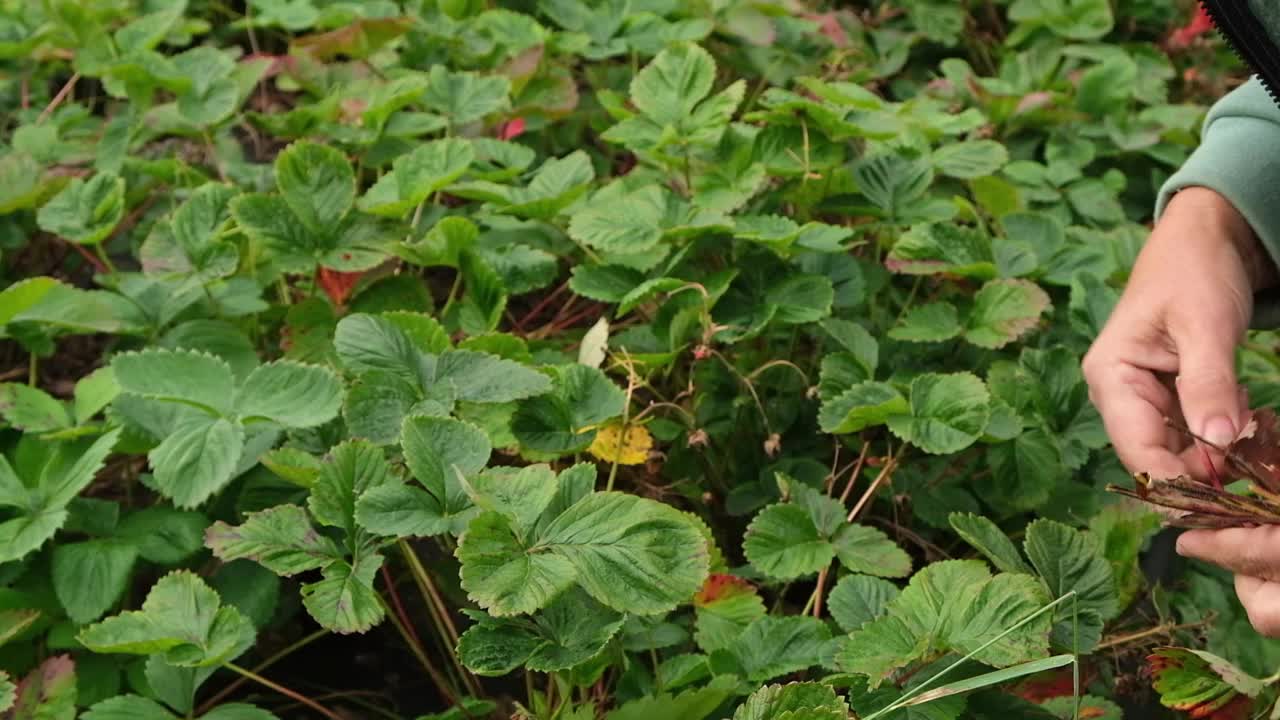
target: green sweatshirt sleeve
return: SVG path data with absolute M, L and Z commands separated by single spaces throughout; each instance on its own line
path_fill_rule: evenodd
M 1156 217 L 1160 216 L 1174 194 L 1183 188 L 1197 186 L 1210 188 L 1226 198 L 1247 220 L 1274 262 L 1280 263 L 1280 108 L 1255 77 L 1219 100 L 1208 113 L 1202 132 L 1201 144 L 1177 172 L 1166 181 L 1157 196 Z M 1259 296 L 1252 326 L 1257 328 L 1280 326 L 1280 302 L 1275 298 Z

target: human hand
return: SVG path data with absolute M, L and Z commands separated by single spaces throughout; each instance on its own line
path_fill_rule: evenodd
M 1260 634 L 1271 637 L 1280 637 L 1280 527 L 1270 525 L 1253 528 L 1235 528 L 1219 530 L 1193 530 L 1185 532 L 1178 538 L 1177 549 L 1179 554 L 1213 563 L 1235 573 L 1235 586 L 1238 597 L 1246 610 L 1251 624 Z
M 1119 458 L 1131 470 L 1165 478 L 1188 473 L 1203 477 L 1203 464 L 1195 459 L 1185 437 L 1165 424 L 1166 417 L 1182 420 L 1193 432 L 1220 446 L 1234 440 L 1247 404 L 1234 374 L 1234 352 L 1249 324 L 1254 292 L 1275 282 L 1276 270 L 1246 221 L 1224 197 L 1206 188 L 1194 187 L 1181 190 L 1171 201 L 1140 254 L 1121 299 L 1082 363 L 1091 400 L 1098 408 Z

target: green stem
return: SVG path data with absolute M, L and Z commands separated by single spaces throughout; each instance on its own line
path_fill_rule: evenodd
M 39 370 L 39 357 L 33 350 L 29 355 L 28 382 L 29 386 L 34 387 L 38 386 Z
M 314 641 L 328 634 L 328 629 L 321 629 L 311 634 L 306 636 L 274 654 L 259 664 L 253 669 L 253 673 L 261 673 L 281 660 Z M 237 679 L 201 705 L 197 712 L 202 716 L 227 697 L 247 681 L 248 677 L 242 677 Z
M 249 679 L 303 704 L 319 713 L 330 720 L 343 720 L 339 715 L 325 708 L 318 703 L 299 693 L 267 679 L 249 670 L 229 662 L 224 662 L 223 666 Z
M 102 243 L 99 243 L 94 245 L 98 258 L 100 259 L 111 275 L 115 275 L 118 271 L 106 253 Z
M 441 318 L 446 317 L 448 312 L 455 300 L 461 285 L 462 279 L 462 274 L 460 269 L 456 274 L 445 304 L 439 314 Z
M 923 279 L 921 274 L 916 277 L 909 294 L 896 319 L 895 324 L 900 323 L 915 299 Z

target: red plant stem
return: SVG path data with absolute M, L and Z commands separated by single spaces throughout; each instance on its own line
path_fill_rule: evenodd
M 1212 484 L 1216 489 L 1221 490 L 1224 488 L 1221 478 L 1213 463 L 1212 459 L 1204 445 L 1197 443 L 1197 444 L 1207 468 L 1207 474 Z
M 573 315 L 563 319 L 557 319 L 530 334 L 530 337 L 540 338 L 552 332 L 561 331 L 570 327 L 582 320 L 590 318 L 600 313 L 599 306 L 593 305 L 584 309 Z
M 84 258 L 88 262 L 94 267 L 96 273 L 102 274 L 106 274 L 110 271 L 101 260 L 83 246 L 68 240 L 64 241 Z
M 523 318 L 516 322 L 515 327 L 516 331 L 523 331 L 525 325 L 534 318 L 551 303 L 559 297 L 568 287 L 568 282 L 562 284 L 555 290 L 544 298 L 528 312 L 524 316 Z
M 862 447 L 858 458 L 850 474 L 846 485 L 839 498 L 842 505 L 846 502 L 854 484 L 863 467 L 868 456 L 870 445 L 870 441 L 865 441 Z
M 385 563 L 381 568 L 381 572 L 395 611 L 404 625 L 408 633 L 416 644 L 422 648 L 422 642 L 407 614 L 397 591 L 392 577 Z

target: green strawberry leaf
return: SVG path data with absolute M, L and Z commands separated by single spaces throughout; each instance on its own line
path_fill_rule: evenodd
M 324 627 L 340 634 L 361 633 L 366 632 L 381 621 L 384 615 L 383 604 L 372 583 L 382 562 L 382 556 L 376 555 L 356 558 L 355 565 L 343 560 L 335 561 L 324 567 L 321 581 L 303 585 L 301 589 L 303 605 L 314 619 Z
M 79 244 L 94 245 L 102 242 L 113 232 L 124 216 L 125 206 L 125 180 L 109 173 L 98 173 L 87 181 L 76 177 L 38 211 L 37 221 L 41 229 Z
M 883 615 L 887 610 L 888 605 L 900 594 L 899 588 L 888 581 L 880 578 L 856 574 L 846 575 L 832 588 L 827 600 L 827 607 L 832 617 L 844 632 L 852 632 Z
M 522 545 L 510 518 L 495 511 L 484 511 L 471 520 L 460 540 L 455 554 L 461 563 L 461 585 L 470 598 L 494 616 L 507 616 L 532 613 L 545 606 L 553 599 L 575 583 L 576 569 L 568 559 L 555 552 L 532 553 L 531 548 Z
M 91 483 L 120 437 L 121 431 L 117 429 L 104 434 L 81 452 L 69 467 L 51 458 L 45 458 L 46 462 L 29 482 L 24 482 L 5 458 L 0 454 L 0 506 L 16 507 L 18 515 L 0 523 L 0 563 L 18 560 L 40 547 L 53 536 L 68 518 L 67 505 Z
M 831 540 L 836 556 L 844 567 L 852 571 L 883 577 L 905 577 L 911 573 L 912 562 L 910 556 L 896 544 L 883 532 L 876 528 L 854 524 L 849 524 L 841 528 Z
M 236 391 L 234 406 L 236 412 L 246 424 L 260 418 L 291 428 L 304 428 L 323 424 L 336 416 L 341 408 L 343 396 L 341 383 L 333 372 L 323 367 L 303 364 L 285 360 L 279 360 L 254 369 Z
M 890 416 L 887 420 L 890 430 L 897 436 L 931 454 L 945 454 L 957 452 L 979 440 L 990 416 L 990 395 L 984 383 L 976 376 L 966 373 L 947 374 L 927 373 L 916 376 L 911 385 L 909 412 Z
M 282 199 L 297 219 L 310 232 L 323 235 L 333 233 L 352 207 L 356 190 L 354 173 L 349 161 L 342 153 L 332 147 L 306 142 L 297 142 L 282 150 L 275 160 L 275 172 Z
M 595 599 L 616 610 L 643 615 L 661 614 L 690 599 L 707 575 L 708 561 L 706 543 L 697 529 L 676 509 L 638 496 L 607 492 L 589 495 L 568 508 L 523 544 L 507 516 L 490 510 L 477 515 L 461 538 L 456 554 L 462 563 L 462 584 L 469 596 L 493 615 L 507 615 L 531 612 L 545 606 L 554 596 L 576 582 Z
M 236 381 L 229 365 L 221 359 L 209 354 L 186 350 L 149 349 L 139 352 L 123 353 L 112 358 L 110 366 L 118 384 L 123 392 L 145 398 L 189 405 L 216 416 L 229 416 L 232 412 Z
M 974 305 L 967 318 L 964 336 L 967 341 L 984 348 L 997 349 L 1019 338 L 1034 327 L 1043 313 L 1049 310 L 1051 303 L 1048 294 L 1036 284 L 1025 280 L 1004 279 L 988 281 L 974 296 Z
M 753 567 L 770 577 L 782 580 L 789 580 L 814 574 L 831 563 L 835 556 L 835 549 L 827 538 L 823 537 L 804 508 L 793 504 L 776 504 L 766 508 L 756 515 L 748 527 L 743 543 L 744 554 Z
M 521 403 L 511 421 L 512 432 L 523 447 L 541 452 L 563 454 L 580 451 L 588 447 L 595 438 L 594 427 L 623 414 L 626 394 L 599 369 L 582 365 L 568 365 L 553 367 L 554 378 L 551 393 L 531 398 Z
M 819 619 L 807 616 L 766 616 L 752 622 L 725 652 L 732 660 L 734 673 L 744 676 L 753 683 L 760 683 L 784 675 L 804 670 L 820 663 L 822 654 L 831 637 L 829 627 Z
M 793 682 L 784 685 L 776 684 L 764 686 L 752 693 L 733 715 L 733 720 L 798 720 L 802 718 L 817 720 L 828 720 L 848 717 L 849 707 L 828 684 L 817 682 Z
M 132 544 L 110 540 L 91 540 L 85 542 L 62 544 L 55 547 L 52 554 L 52 577 L 54 590 L 67 615 L 73 622 L 83 625 L 98 619 L 117 602 L 122 595 L 130 578 L 138 552 Z
M 1003 572 L 1033 574 L 1033 570 L 1023 559 L 1017 548 L 1005 533 L 992 521 L 985 517 L 971 513 L 952 512 L 949 516 L 949 523 L 959 536 L 983 555 L 997 568 Z
M 970 180 L 995 174 L 1009 162 L 1009 153 L 1003 145 L 993 140 L 973 140 L 943 145 L 933 153 L 932 158 L 934 166 L 940 174 L 964 180 Z
M 159 565 L 178 565 L 203 548 L 205 531 L 210 521 L 199 512 L 179 510 L 163 506 L 153 506 L 136 511 L 125 516 L 115 530 L 114 537 L 132 543 L 143 560 Z
M 887 613 L 851 633 L 842 641 L 835 660 L 842 669 L 867 676 L 870 688 L 878 687 L 891 673 L 933 652 L 975 652 L 974 660 L 1001 668 L 1047 655 L 1051 619 L 1045 613 L 996 641 L 1001 633 L 1032 615 L 1050 601 L 1037 581 L 1029 575 L 1004 573 L 993 578 L 982 562 L 962 560 L 935 562 L 916 573 L 901 594 L 887 604 Z
M 947 273 L 983 279 L 993 278 L 997 272 L 990 238 L 978 230 L 948 223 L 930 223 L 914 226 L 895 243 L 884 264 L 893 272 L 914 275 L 934 275 Z
M 0 416 L 14 428 L 30 433 L 46 433 L 69 428 L 75 425 L 66 405 L 39 389 L 24 384 L 10 383 L 0 383 Z
M 448 117 L 454 127 L 476 121 L 510 107 L 511 82 L 506 76 L 485 76 L 466 71 L 451 71 L 443 65 L 435 65 L 431 68 L 427 90 L 422 97 L 423 104 L 429 109 Z
M 399 480 L 393 475 L 382 450 L 369 444 L 358 441 L 348 441 L 331 450 L 310 490 L 307 509 L 319 524 L 343 529 L 349 539 L 358 537 L 357 503 L 370 491 L 399 484 Z
M 199 577 L 188 571 L 175 571 L 161 578 L 149 591 L 141 610 L 124 612 L 83 628 L 77 638 L 86 648 L 98 653 L 163 654 L 167 662 L 183 667 L 201 667 L 221 664 L 236 657 L 252 644 L 254 636 L 252 624 L 234 607 L 222 606 L 219 596 Z
M 1104 557 L 1096 538 L 1091 533 L 1076 530 L 1054 520 L 1040 519 L 1027 526 L 1024 547 L 1027 556 L 1040 575 L 1049 594 L 1056 598 L 1074 590 L 1077 594 L 1077 608 L 1098 613 L 1104 621 L 1114 618 L 1119 612 L 1118 596 L 1111 567 Z M 1070 608 L 1066 608 L 1065 617 L 1070 618 Z
M 887 383 L 875 382 L 859 382 L 831 399 L 823 402 L 818 416 L 822 431 L 837 434 L 857 432 L 867 427 L 884 424 L 894 417 L 900 417 L 910 412 L 910 405 L 895 388 Z
M 912 307 L 903 317 L 900 323 L 888 331 L 889 338 L 910 342 L 942 342 L 957 337 L 964 329 L 960 323 L 957 309 L 950 303 L 943 301 Z
M 139 251 L 144 271 L 151 274 L 193 275 L 204 282 L 234 274 L 239 262 L 239 252 L 234 244 L 220 238 L 230 221 L 230 202 L 239 192 L 233 186 L 215 183 L 208 183 L 197 188 L 186 201 L 175 210 L 168 223 L 157 223 L 144 241 Z
M 692 115 L 695 108 L 711 91 L 716 71 L 715 62 L 706 50 L 694 44 L 681 44 L 665 49 L 633 78 L 630 88 L 631 101 L 640 111 L 659 125 L 675 124 Z
M 594 167 L 588 154 L 580 150 L 560 158 L 549 158 L 534 174 L 526 187 L 518 187 L 486 181 L 461 183 L 450 191 L 461 197 L 486 201 L 501 213 L 520 217 L 549 220 L 554 218 L 586 192 L 595 177 Z
M 412 211 L 435 193 L 450 186 L 468 169 L 475 157 L 471 144 L 464 139 L 451 138 L 431 141 L 418 146 L 411 152 L 396 158 L 391 171 L 383 175 L 360 199 L 358 206 L 363 211 L 388 217 L 399 218 Z
M 220 559 L 227 562 L 244 558 L 251 559 L 278 574 L 287 577 L 309 570 L 321 568 L 342 557 L 342 552 L 332 540 L 316 532 L 304 508 L 295 505 L 278 505 L 261 511 L 248 514 L 242 524 L 234 527 L 220 520 L 209 527 L 205 535 L 205 545 Z
M 460 534 L 476 511 L 456 473 L 460 472 L 464 478 L 476 475 L 488 462 L 491 450 L 487 436 L 478 427 L 450 418 L 417 416 L 405 419 L 401 432 L 401 442 L 409 469 L 422 488 L 391 481 L 371 487 L 356 500 L 356 518 L 361 526 L 378 535 L 392 536 L 405 535 L 415 536 L 436 535 L 443 533 Z
M 625 617 L 601 604 L 579 589 L 572 589 L 563 593 L 544 608 L 529 618 L 503 618 L 477 614 L 477 622 L 460 637 L 457 657 L 472 671 L 484 676 L 502 676 L 521 666 L 541 672 L 562 671 L 583 663 L 598 655 L 621 628 Z

